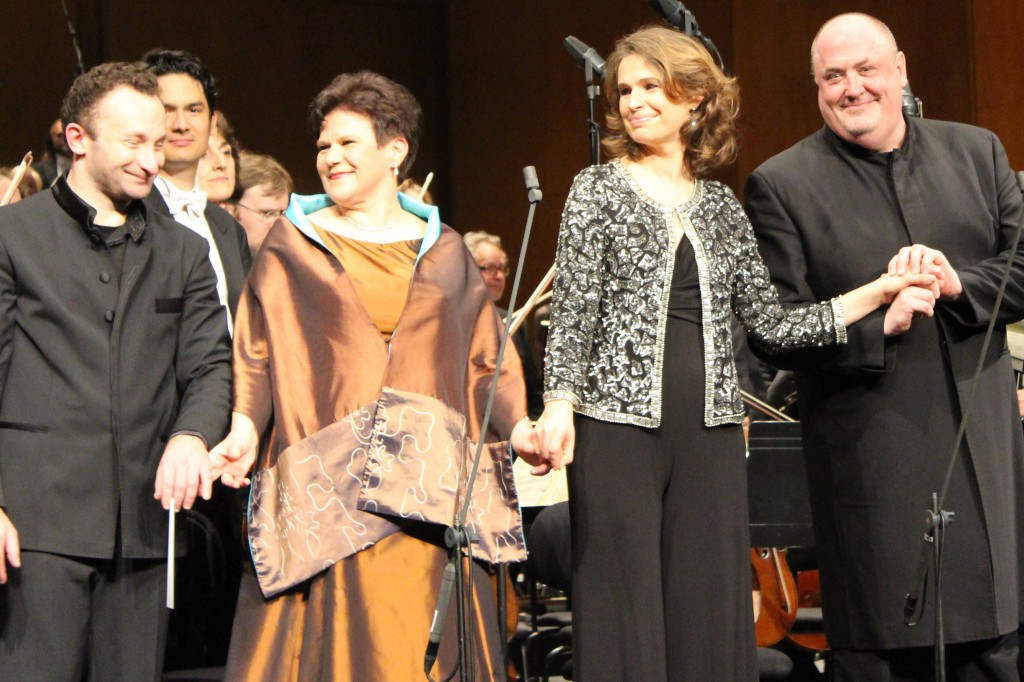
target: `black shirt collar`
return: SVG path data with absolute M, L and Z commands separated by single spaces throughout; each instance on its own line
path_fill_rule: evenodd
M 96 209 L 81 199 L 69 186 L 65 176 L 61 176 L 54 184 L 51 190 L 57 202 L 65 212 L 81 226 L 91 241 L 95 243 L 102 243 L 106 241 L 104 232 L 95 225 L 95 221 L 97 213 Z M 142 201 L 132 200 L 128 206 L 124 228 L 126 232 L 135 243 L 142 239 L 147 219 L 147 209 Z
M 890 152 L 877 152 L 843 139 L 826 125 L 823 128 L 823 133 L 828 143 L 838 150 L 854 157 L 886 165 L 892 156 L 906 156 L 912 150 L 916 136 L 916 123 L 914 117 L 907 117 L 904 113 L 905 134 L 900 146 Z

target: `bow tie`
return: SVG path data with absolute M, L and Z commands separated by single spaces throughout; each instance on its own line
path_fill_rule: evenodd
M 168 208 L 172 215 L 178 214 L 189 208 L 197 215 L 202 215 L 205 210 L 207 202 L 207 196 L 206 192 L 195 189 L 187 191 L 173 189 L 165 199 Z

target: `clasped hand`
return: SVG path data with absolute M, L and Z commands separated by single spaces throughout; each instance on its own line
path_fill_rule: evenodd
M 884 291 L 889 304 L 884 320 L 884 332 L 886 336 L 899 335 L 909 330 L 915 317 L 933 317 L 935 305 L 940 298 L 953 299 L 961 294 L 962 286 L 958 275 L 942 252 L 919 243 L 902 249 L 889 261 L 887 274 L 882 276 Z M 929 275 L 935 278 L 932 285 L 906 284 L 906 278 L 915 275 Z M 891 286 L 887 287 L 886 278 L 890 278 Z

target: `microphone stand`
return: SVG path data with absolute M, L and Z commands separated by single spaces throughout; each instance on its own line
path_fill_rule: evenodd
M 588 102 L 588 133 L 591 165 L 598 165 L 600 156 L 600 130 L 595 117 L 595 101 L 600 92 L 600 81 L 604 76 L 605 62 L 596 51 L 572 36 L 568 36 L 562 43 L 585 72 L 586 89 Z
M 946 682 L 944 631 L 941 586 L 941 562 L 945 530 L 954 518 L 955 513 L 942 509 L 972 409 L 980 375 L 1010 275 L 1024 226 L 1024 211 L 1022 211 L 1013 243 L 1008 252 L 1007 261 L 986 330 L 976 369 L 949 460 L 940 493 L 931 493 L 931 509 L 926 514 L 926 530 L 915 579 L 911 592 L 906 595 L 904 606 L 904 622 L 909 628 L 919 624 L 923 611 L 929 571 L 929 557 L 933 573 L 932 590 L 935 605 L 935 635 L 934 654 L 935 678 L 937 682 Z M 1018 188 L 1024 196 L 1024 170 L 1015 174 Z
M 594 82 L 594 72 L 592 64 L 588 59 L 585 64 L 585 77 L 587 86 L 586 88 L 588 103 L 588 133 L 591 165 L 598 165 L 600 161 L 600 129 L 595 118 L 595 102 L 596 98 L 600 93 L 600 84 Z
M 439 649 L 441 633 L 451 595 L 451 577 L 453 572 L 455 590 L 459 597 L 457 601 L 457 623 L 459 656 L 458 669 L 461 682 L 468 682 L 472 679 L 467 642 L 469 627 L 467 615 L 468 610 L 463 597 L 465 588 L 463 548 L 467 551 L 469 562 L 473 561 L 471 543 L 477 540 L 465 525 L 469 512 L 476 477 L 482 456 L 485 436 L 488 428 L 497 391 L 505 351 L 509 340 L 511 324 L 537 203 L 542 200 L 542 195 L 534 166 L 528 166 L 523 169 L 524 178 L 528 193 L 529 209 L 503 332 L 495 364 L 494 376 L 483 416 L 478 440 L 462 504 L 458 510 L 452 526 L 445 530 L 445 541 L 449 551 L 449 562 L 445 570 L 424 661 L 424 671 L 428 680 L 434 681 L 430 674 Z M 473 578 L 469 574 L 470 586 Z M 446 680 L 454 676 L 454 672 Z

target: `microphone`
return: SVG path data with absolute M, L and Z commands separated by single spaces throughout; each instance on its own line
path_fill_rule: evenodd
M 696 37 L 700 35 L 698 24 L 693 14 L 684 7 L 682 3 L 675 0 L 650 0 L 650 4 L 672 25 L 686 34 Z
M 589 63 L 594 74 L 598 79 L 604 79 L 605 64 L 605 60 L 592 48 L 573 36 L 568 36 L 564 41 L 565 47 L 581 67 L 585 69 L 587 64 Z
M 451 598 L 452 589 L 455 582 L 455 575 L 456 567 L 454 562 L 449 562 L 444 569 L 438 600 L 433 619 L 424 660 L 424 672 L 429 675 L 437 657 L 444 623 Z
M 542 199 L 542 193 L 539 187 L 539 183 L 535 167 L 533 166 L 528 166 L 523 168 L 523 173 L 526 187 L 528 191 L 528 199 L 531 204 L 539 203 Z
M 715 59 L 720 69 L 724 72 L 725 68 L 723 58 L 712 40 L 701 32 L 696 19 L 692 12 L 677 0 L 648 0 L 652 6 L 668 23 L 684 33 L 698 40 Z
M 915 97 L 908 82 L 902 89 L 902 109 L 904 114 L 909 117 L 922 117 L 921 102 L 919 98 Z

